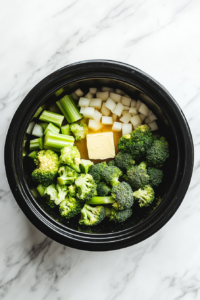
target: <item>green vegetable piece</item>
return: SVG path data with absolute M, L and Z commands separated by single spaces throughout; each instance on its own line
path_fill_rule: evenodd
M 65 200 L 65 198 L 67 194 L 67 188 L 66 186 L 62 186 L 58 184 L 56 184 L 56 186 L 53 184 L 49 186 L 45 189 L 44 194 L 49 196 L 51 201 L 54 201 L 55 204 L 58 205 L 64 200 Z
M 73 197 L 77 196 L 76 195 L 76 186 L 75 185 L 72 185 L 68 186 L 68 194 Z
M 154 140 L 152 145 L 147 151 L 146 156 L 147 162 L 149 166 L 153 166 L 158 168 L 162 167 L 162 166 L 165 161 L 169 156 L 169 150 L 168 143 L 164 137 L 159 138 L 161 139 L 156 139 Z
M 131 154 L 127 153 L 124 153 L 120 152 L 116 155 L 115 160 L 115 165 L 119 168 L 124 172 L 125 172 L 132 167 L 135 163 L 135 162 L 132 158 Z
M 70 196 L 64 199 L 60 204 L 59 209 L 61 216 L 66 217 L 64 218 L 69 219 L 73 217 L 74 217 L 81 212 L 82 207 L 82 203 L 74 197 Z
M 149 184 L 149 176 L 147 173 L 146 164 L 147 166 L 146 162 L 143 162 L 138 165 L 139 166 L 134 166 L 127 171 L 128 181 L 133 188 L 138 189 L 145 186 L 145 185 Z
M 41 122 L 39 123 L 38 123 L 43 129 L 45 131 L 48 125 L 48 123 L 46 122 Z
M 79 221 L 79 224 L 82 225 L 91 226 L 95 226 L 97 225 L 104 220 L 105 216 L 105 211 L 103 206 L 100 206 L 92 207 L 87 204 L 85 204 L 81 211 L 81 217 Z
M 39 184 L 37 187 L 37 190 L 42 198 L 43 197 L 45 196 L 44 190 L 45 192 L 45 188 L 41 185 L 43 184 Z
M 80 156 L 80 152 L 79 152 L 77 147 L 76 146 L 68 145 L 61 149 L 61 151 L 60 162 L 68 165 L 72 168 L 77 172 L 80 172 L 80 161 L 81 163 Z
M 39 149 L 43 149 L 43 138 L 41 137 L 39 138 L 35 138 L 37 139 L 30 140 L 30 151 L 39 150 Z
M 89 160 L 81 159 L 80 165 L 81 171 L 82 173 L 87 174 L 89 171 L 92 165 L 93 167 L 94 163 L 93 162 Z
M 115 203 L 115 201 L 112 196 L 106 196 L 102 197 L 98 196 L 95 196 L 93 197 L 85 203 L 88 203 L 86 204 L 96 205 L 100 205 L 111 204 Z
M 102 173 L 102 177 L 105 181 L 113 186 L 117 185 L 118 183 L 119 185 L 119 177 L 122 176 L 123 173 L 122 172 L 118 167 L 114 166 L 107 166 L 103 169 Z
M 91 174 L 96 183 L 100 182 L 100 181 L 102 178 L 102 172 L 103 170 L 106 166 L 106 162 L 101 162 L 103 163 L 100 163 L 93 165 L 89 171 L 89 174 Z
M 126 182 L 120 182 L 120 183 L 112 188 L 112 192 L 111 194 L 113 198 L 115 201 L 116 202 L 112 205 L 114 209 L 119 210 L 123 210 L 131 208 L 134 202 L 134 199 L 132 190 L 130 185 Z
M 116 166 L 115 161 L 116 160 L 111 160 L 106 164 L 109 166 Z
M 75 123 L 77 124 L 71 124 L 70 127 L 70 131 L 74 134 L 75 138 L 75 140 L 81 140 L 85 138 L 88 132 L 88 128 L 87 124 L 79 124 Z
M 77 195 L 78 199 L 86 201 L 90 200 L 95 194 L 96 196 L 96 184 L 93 178 L 90 174 L 82 174 L 75 180 L 75 184 L 77 188 L 77 192 L 76 197 Z
M 106 183 L 102 182 L 101 182 L 97 184 L 97 194 L 100 196 L 105 196 L 109 193 L 111 192 L 111 188 L 106 185 Z
M 61 88 L 55 92 L 55 94 L 57 97 L 64 92 L 64 88 Z
M 75 180 L 78 176 L 77 172 L 71 168 L 67 166 L 61 166 L 58 171 L 59 177 L 58 176 L 57 180 L 60 185 L 70 184 L 74 183 Z
M 109 221 L 114 221 L 116 223 L 120 223 L 124 222 L 129 218 L 131 217 L 132 213 L 132 209 L 128 209 L 120 211 L 118 211 L 113 208 L 111 208 L 105 207 L 105 211 L 106 217 L 109 217 Z
M 27 156 L 33 159 L 36 159 L 37 157 L 37 155 L 38 151 L 33 151 Z
M 149 184 L 153 187 L 157 186 L 162 182 L 163 172 L 163 171 L 153 167 L 148 167 L 147 172 L 149 176 Z
M 64 119 L 64 116 L 53 112 L 51 112 L 44 110 L 39 118 L 40 120 L 45 122 L 52 123 L 56 126 L 60 128 Z
M 152 203 L 155 197 L 154 191 L 152 187 L 150 185 L 146 185 L 146 186 L 134 192 L 133 195 L 139 202 L 139 206 L 141 207 L 148 206 Z
M 66 125 L 61 127 L 61 133 L 65 135 L 71 135 L 70 129 L 70 125 L 68 124 Z
M 61 100 L 56 102 L 57 105 L 64 115 L 68 122 L 68 123 L 72 123 L 77 121 L 81 119 L 83 117 L 80 113 L 73 99 L 70 95 L 65 95 Z
M 59 133 L 60 132 L 60 128 L 59 128 L 51 123 L 49 123 L 44 132 L 44 136 L 47 132 L 50 132 L 48 131 L 55 133 Z
M 44 140 L 44 148 L 47 149 L 58 150 L 56 151 L 60 150 L 65 147 L 69 145 L 73 145 L 74 141 L 74 138 L 71 136 L 61 134 L 57 133 L 54 133 L 49 131 L 49 132 L 46 133 Z

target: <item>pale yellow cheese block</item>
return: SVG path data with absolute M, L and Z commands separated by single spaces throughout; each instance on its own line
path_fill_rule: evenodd
M 115 156 L 115 148 L 114 143 L 113 132 L 102 132 L 104 133 L 92 134 L 88 134 L 87 137 L 87 146 L 89 159 L 101 159 L 114 158 Z

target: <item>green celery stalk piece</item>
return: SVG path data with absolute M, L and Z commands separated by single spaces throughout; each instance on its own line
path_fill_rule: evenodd
M 51 123 L 49 123 L 45 130 L 44 135 L 49 131 L 51 132 L 58 133 L 60 132 L 60 128 L 59 128 L 53 124 Z
M 71 123 L 75 122 L 79 120 L 83 117 L 80 113 L 73 99 L 70 95 L 65 95 L 60 101 L 60 103 L 62 106 L 64 110 L 68 116 L 70 120 L 69 123 Z
M 64 92 L 64 88 L 61 88 L 55 92 L 55 94 L 57 97 Z
M 35 159 L 37 155 L 37 151 L 33 151 L 27 156 L 33 159 Z
M 74 137 L 72 136 L 60 134 L 59 133 L 57 134 L 49 131 L 45 136 L 44 141 L 44 148 L 47 149 L 57 149 L 59 150 L 63 148 L 67 145 L 71 144 L 72 146 L 74 143 Z
M 62 106 L 60 102 L 61 101 L 56 101 L 56 103 L 58 107 L 63 114 L 69 124 L 71 122 L 69 116 L 68 115 Z
M 95 196 L 93 197 L 89 200 L 85 202 L 88 204 L 98 205 L 102 204 L 100 205 L 107 204 L 113 204 L 115 201 L 112 196 Z
M 71 135 L 70 126 L 69 124 L 66 125 L 61 127 L 61 133 L 67 135 Z
M 41 122 L 37 124 L 40 125 L 43 129 L 45 131 L 48 125 L 49 124 L 45 122 Z
M 64 116 L 56 113 L 47 111 L 45 109 L 45 112 L 44 110 L 39 118 L 40 120 L 45 122 L 52 123 L 56 126 L 60 128 L 64 119 Z
M 40 184 L 37 186 L 37 190 L 42 198 L 43 197 L 45 196 L 44 191 L 45 191 L 44 187 Z
M 36 139 L 30 140 L 30 151 L 39 150 L 39 149 L 43 149 L 43 138 L 41 137 Z

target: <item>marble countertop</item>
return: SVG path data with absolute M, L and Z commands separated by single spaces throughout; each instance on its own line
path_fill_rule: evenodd
M 180 208 L 170 221 L 158 232 L 140 244 L 125 249 L 103 253 L 93 253 L 77 250 L 62 246 L 43 235 L 29 222 L 16 203 L 10 191 L 5 174 L 5 169 L 1 167 L 0 196 L 0 299 L 30 300 L 34 299 L 73 300 L 77 299 L 138 300 L 185 300 L 200 299 L 200 203 L 199 199 L 200 157 L 199 109 L 200 109 L 200 28 L 199 24 L 200 4 L 199 0 L 151 0 L 147 1 L 119 0 L 102 1 L 78 0 L 47 1 L 43 0 L 27 1 L 23 0 L 7 1 L 2 2 L 0 14 L 1 25 L 0 70 L 1 77 L 0 104 L 1 115 L 0 122 L 0 157 L 2 167 L 4 163 L 3 155 L 6 133 L 13 115 L 21 101 L 33 86 L 50 73 L 69 63 L 89 59 L 108 59 L 121 61 L 140 68 L 163 84 L 175 98 L 183 110 L 188 120 L 193 136 L 195 148 L 195 161 L 193 177 L 187 194 Z

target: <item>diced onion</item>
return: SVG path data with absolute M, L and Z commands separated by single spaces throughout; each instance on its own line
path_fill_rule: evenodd
M 32 131 L 32 135 L 39 137 L 42 137 L 43 135 L 43 130 L 42 126 L 38 125 L 40 124 L 35 124 L 35 126 L 34 126 Z
M 98 122 L 97 122 L 94 120 L 90 119 L 88 124 L 88 128 L 93 129 L 91 130 L 97 131 L 101 129 L 102 128 L 102 124 Z
M 105 116 L 109 116 L 111 112 L 105 105 L 105 102 L 103 102 L 101 110 L 101 113 Z
M 148 124 L 149 122 L 149 117 L 147 117 L 144 121 L 145 124 Z
M 121 114 L 123 116 L 127 114 L 128 113 L 130 112 L 126 110 L 123 110 Z
M 118 116 L 121 116 L 121 114 L 123 110 L 124 106 L 120 103 L 117 103 L 116 107 L 115 108 L 112 112 Z
M 125 106 L 124 105 L 123 110 L 125 110 L 129 111 L 130 107 L 129 106 Z
M 109 97 L 109 92 L 107 91 L 103 92 L 98 92 L 96 93 L 96 97 L 102 99 L 102 101 L 106 101 Z
M 90 99 L 90 101 L 93 97 L 93 93 L 92 95 L 89 91 L 84 97 Z
M 89 118 L 93 119 L 94 117 L 94 107 L 85 107 L 85 109 L 83 115 L 85 118 Z
M 122 104 L 126 106 L 130 106 L 131 102 L 131 98 L 129 98 L 122 96 L 121 101 Z
M 31 134 L 34 126 L 35 124 L 35 122 L 31 122 L 30 124 L 29 122 L 28 129 L 27 127 L 26 133 Z
M 104 92 L 108 91 L 109 92 L 114 92 L 114 89 L 109 87 L 103 87 L 100 89 Z
M 149 112 L 147 116 L 147 117 L 151 115 L 152 114 L 154 113 L 150 110 L 149 111 Z
M 141 124 L 141 121 L 139 116 L 137 115 L 134 116 L 130 119 L 132 120 L 130 120 L 133 125 L 133 126 L 137 126 L 137 125 Z
M 152 132 L 153 131 L 154 131 L 158 129 L 157 123 L 155 121 L 148 124 L 150 127 Z
M 123 95 L 125 94 L 122 90 L 118 89 L 116 89 L 116 94 Z
M 128 124 L 132 117 L 133 116 L 129 113 L 125 114 L 121 119 L 120 117 L 120 121 L 124 123 L 124 124 Z
M 139 116 L 142 123 L 146 117 L 147 116 L 142 115 L 144 114 L 139 114 Z
M 76 90 L 75 93 L 78 97 L 81 97 L 84 93 L 83 92 L 80 88 Z
M 139 110 L 140 106 L 142 103 L 140 100 L 137 100 L 136 105 L 136 109 Z
M 138 113 L 138 112 L 136 108 L 137 107 L 130 107 L 129 112 L 130 113 L 133 115 L 139 114 Z
M 91 100 L 87 98 L 82 97 L 79 99 L 78 106 L 81 107 L 88 107 L 91 101 Z
M 85 108 L 86 107 L 81 107 L 80 109 L 80 113 L 83 114 L 84 114 Z
M 94 107 L 96 109 L 100 109 L 102 104 L 102 99 L 95 98 L 94 97 L 91 101 L 89 106 L 92 107 Z
M 138 110 L 140 113 L 146 116 L 148 115 L 149 110 L 147 106 L 143 103 L 142 102 Z
M 74 91 L 72 94 L 71 92 L 71 96 L 76 102 L 79 98 L 76 94 Z
M 111 92 L 110 94 L 110 98 L 115 102 L 120 102 L 121 98 L 121 95 L 114 93 Z
M 148 116 L 149 122 L 153 122 L 153 121 L 157 120 L 157 118 L 154 114 L 150 114 L 152 115 Z
M 112 129 L 112 131 L 118 131 L 118 132 L 122 130 L 122 123 L 118 122 L 114 122 Z
M 108 109 L 112 111 L 112 109 L 113 111 L 116 106 L 116 104 L 111 98 L 107 98 L 109 99 L 105 102 L 105 105 Z
M 122 136 L 127 135 L 125 134 L 130 134 L 132 131 L 132 124 L 128 123 L 130 124 L 122 124 Z
M 116 114 L 112 114 L 113 122 L 117 120 L 117 115 Z
M 102 115 L 98 110 L 95 110 L 94 113 L 94 119 L 96 122 L 100 122 Z
M 90 87 L 89 91 L 91 94 L 95 94 L 97 90 L 97 88 L 93 88 L 95 87 L 91 88 Z
M 106 125 L 110 125 L 113 124 L 113 120 L 112 117 L 104 116 L 102 116 L 102 124 Z
M 136 100 L 131 100 L 131 105 L 129 106 L 133 107 L 136 107 Z

